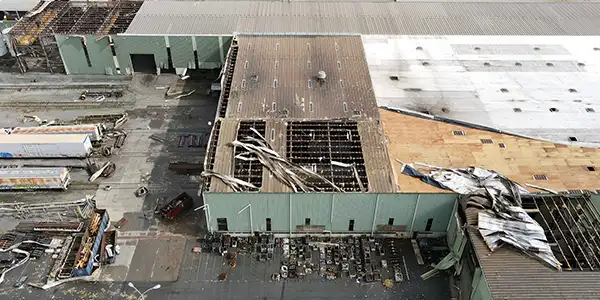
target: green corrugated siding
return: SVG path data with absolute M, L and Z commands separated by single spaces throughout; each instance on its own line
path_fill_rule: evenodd
M 193 49 L 192 37 L 170 36 L 169 38 L 168 36 L 173 66 L 175 68 L 195 68 L 195 60 L 194 56 Z
M 18 22 L 14 20 L 2 20 L 4 21 L 0 21 L 0 31 L 13 26 Z
M 122 74 L 130 74 L 134 71 L 131 63 L 130 54 L 153 54 L 157 67 L 168 68 L 168 58 L 165 39 L 163 36 L 116 36 L 113 38 L 118 61 Z
M 304 224 L 306 218 L 311 218 L 311 225 L 325 225 L 326 230 L 334 232 L 348 232 L 348 226 L 351 219 L 355 220 L 354 233 L 370 233 L 373 225 L 373 216 L 376 215 L 375 225 L 388 225 L 388 218 L 394 218 L 394 225 L 405 225 L 408 232 L 415 213 L 414 228 L 418 231 L 424 231 L 428 218 L 434 218 L 432 232 L 445 233 L 456 201 L 456 195 L 450 194 L 424 194 L 419 196 L 415 194 L 387 194 L 355 193 L 333 194 L 326 193 L 318 194 L 261 193 L 251 194 L 217 193 L 204 193 L 204 199 L 210 208 L 212 228 L 216 230 L 216 218 L 227 218 L 229 231 L 236 232 L 248 232 L 250 227 L 249 211 L 245 211 L 238 215 L 238 211 L 251 202 L 254 230 L 266 230 L 266 218 L 271 218 L 273 232 L 284 232 L 295 231 L 296 226 Z M 292 206 L 290 223 L 290 199 Z M 331 212 L 333 201 L 333 214 Z
M 481 268 L 477 268 L 475 271 L 473 281 L 473 288 L 471 296 L 471 300 L 491 300 L 492 298 L 490 290 L 486 280 L 482 272 Z
M 430 232 L 446 232 L 447 228 L 457 196 L 454 194 L 420 194 L 417 209 L 413 230 L 422 232 L 425 231 L 428 219 L 433 217 L 433 222 Z
M 215 36 L 199 36 L 195 37 L 197 49 L 199 65 L 199 69 L 207 69 L 220 68 L 222 60 L 220 46 L 224 47 L 223 48 L 223 55 L 225 55 L 229 46 L 231 39 L 221 38 L 223 45 L 219 44 L 219 37 Z M 224 43 L 228 42 L 228 44 Z
M 98 36 L 94 35 L 89 35 L 85 36 L 85 42 L 91 64 L 90 67 L 86 58 L 82 43 L 82 38 L 79 36 L 73 36 L 57 35 L 56 40 L 68 74 L 81 74 L 104 75 L 116 74 L 116 70 L 109 43 L 108 37 L 97 40 Z

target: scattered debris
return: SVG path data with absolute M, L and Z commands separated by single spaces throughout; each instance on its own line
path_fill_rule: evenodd
M 103 177 L 109 177 L 113 174 L 116 169 L 116 166 L 114 162 L 109 161 L 104 164 L 101 168 L 94 172 L 88 181 L 90 182 L 90 183 L 95 181 L 98 178 L 102 176 Z M 95 164 L 91 164 L 89 167 L 90 171 L 94 169 Z
M 122 218 L 115 224 L 115 228 L 119 229 L 128 222 L 128 219 L 124 218 Z
M 515 182 L 493 171 L 475 167 L 471 167 L 464 169 L 448 169 L 422 164 L 418 164 L 434 170 L 428 174 L 422 173 L 409 164 L 405 164 L 402 169 L 402 173 L 419 178 L 425 182 L 438 187 L 452 190 L 462 195 L 461 200 L 463 207 L 479 207 L 477 227 L 489 249 L 493 252 L 505 244 L 509 244 L 529 255 L 538 259 L 559 270 L 561 269 L 561 264 L 554 255 L 544 233 L 544 229 L 522 208 L 521 195 L 529 194 L 527 190 Z M 460 253 L 451 253 L 436 265 L 435 269 L 421 276 L 431 276 L 432 271 L 447 269 L 460 261 Z
M 134 193 L 135 196 L 138 197 L 142 197 L 148 194 L 149 191 L 148 190 L 146 187 L 139 187 Z
M 161 143 L 165 143 L 166 141 L 166 139 L 158 136 L 155 134 L 153 134 L 148 137 L 153 140 Z

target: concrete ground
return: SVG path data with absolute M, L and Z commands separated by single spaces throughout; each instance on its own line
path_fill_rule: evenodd
M 101 269 L 95 282 L 73 282 L 45 291 L 26 286 L 18 290 L 11 287 L 22 274 L 30 275 L 29 282 L 42 282 L 49 269 L 47 260 L 30 261 L 26 266 L 14 270 L 0 286 L 0 299 L 138 299 L 126 282 L 132 281 L 142 291 L 160 282 L 162 289 L 149 292 L 147 299 L 342 299 L 358 298 L 379 299 L 449 299 L 449 282 L 443 277 L 422 281 L 418 276 L 427 269 L 417 264 L 409 244 L 406 249 L 410 280 L 387 290 L 380 283 L 359 284 L 349 279 L 327 281 L 317 278 L 272 282 L 269 276 L 279 268 L 278 260 L 267 263 L 257 261 L 250 257 L 240 257 L 237 266 L 225 282 L 217 282 L 217 275 L 224 269 L 222 257 L 206 253 L 193 254 L 191 249 L 198 245 L 197 238 L 202 228 L 202 214 L 191 212 L 176 222 L 166 223 L 147 215 L 158 204 L 184 192 L 194 197 L 195 206 L 201 206 L 202 200 L 197 193 L 200 182 L 200 177 L 177 174 L 167 169 L 171 162 L 203 163 L 206 148 L 178 148 L 178 136 L 189 134 L 209 134 L 218 102 L 207 94 L 210 84 L 217 74 L 208 74 L 191 74 L 195 81 L 187 80 L 183 90 L 196 90 L 193 94 L 183 99 L 165 100 L 166 88 L 176 80 L 175 76 L 163 75 L 159 77 L 148 75 L 135 77 L 124 96 L 118 100 L 108 99 L 101 103 L 72 101 L 83 91 L 77 87 L 78 81 L 90 83 L 93 79 L 70 80 L 61 77 L 60 81 L 68 89 L 44 90 L 5 90 L 0 96 L 0 127 L 11 127 L 36 124 L 22 122 L 23 115 L 36 115 L 43 119 L 71 119 L 83 115 L 128 112 L 129 120 L 125 126 L 128 136 L 124 146 L 110 158 L 118 167 L 111 178 L 103 178 L 92 184 L 85 183 L 87 175 L 74 172 L 77 182 L 68 192 L 8 193 L 0 194 L 0 202 L 45 202 L 77 200 L 89 194 L 94 195 L 98 207 L 107 209 L 113 223 L 124 217 L 129 221 L 119 230 L 118 237 L 121 253 L 114 264 Z M 19 220 L 5 217 L 0 219 L 0 231 L 5 231 L 13 227 Z M 142 198 L 135 197 L 134 192 L 140 186 L 148 186 L 149 194 Z M 166 141 L 158 142 L 149 138 L 153 133 Z M 28 78 L 18 77 L 21 84 L 27 84 Z M 0 76 L 0 83 L 10 82 L 7 78 Z M 40 77 L 37 82 L 43 81 L 50 78 Z

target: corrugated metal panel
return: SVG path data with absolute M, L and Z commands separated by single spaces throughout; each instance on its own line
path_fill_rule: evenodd
M 232 118 L 277 118 L 284 109 L 288 112 L 286 118 L 293 119 L 331 119 L 352 117 L 354 111 L 360 111 L 360 118 L 377 118 L 378 114 L 376 103 L 368 75 L 368 67 L 365 61 L 361 38 L 357 36 L 329 37 L 241 36 L 237 40 L 240 48 L 234 73 L 227 115 Z M 327 76 L 326 82 L 322 85 L 317 82 L 316 75 L 321 70 L 326 72 Z M 240 102 L 243 109 L 236 110 Z
M 258 1 L 205 1 L 201 2 L 169 1 L 146 1 L 127 30 L 126 34 L 154 34 L 161 35 L 184 34 L 217 34 L 224 35 L 236 32 L 281 32 L 388 34 L 414 35 L 598 35 L 600 31 L 600 3 L 516 3 L 512 1 L 504 2 L 459 2 L 437 3 L 432 1 L 388 3 L 371 2 L 367 3 L 347 2 L 328 3 L 316 2 L 293 2 L 289 3 Z
M 235 140 L 239 124 L 239 120 L 226 119 L 222 119 L 219 134 L 218 142 L 215 153 L 215 160 L 213 170 L 215 172 L 228 175 L 232 175 L 233 158 L 234 156 L 233 147 L 229 146 L 230 143 Z M 231 188 L 227 185 L 223 183 L 220 179 L 213 177 L 210 184 L 210 192 L 232 192 Z
M 363 151 L 362 152 L 365 163 L 366 172 L 369 179 L 369 186 L 368 190 L 371 192 L 393 192 L 398 190 L 397 184 L 393 175 L 393 170 L 388 161 L 390 161 L 387 150 L 387 144 L 384 139 L 383 133 L 379 125 L 379 121 L 375 120 L 369 120 L 358 122 L 358 130 L 360 137 Z
M 178 68 L 195 68 L 195 61 L 193 49 L 192 38 L 188 37 L 170 36 L 172 37 L 168 37 L 170 48 L 173 67 Z
M 598 299 L 600 295 L 600 272 L 559 272 L 547 267 L 540 262 L 508 247 L 504 247 L 491 254 L 475 228 L 467 228 L 468 232 L 483 270 L 493 298 L 510 300 L 523 299 L 541 300 L 554 299 Z
M 164 36 L 143 37 L 127 36 L 128 37 L 120 36 L 115 36 L 113 39 L 118 61 L 122 72 L 125 72 L 127 68 L 131 71 L 133 71 L 132 62 L 131 64 L 130 54 L 153 54 L 157 67 L 168 68 L 168 57 L 166 49 L 166 44 Z
M 434 194 L 406 194 L 346 193 L 342 194 L 326 193 L 311 194 L 273 193 L 204 193 L 205 203 L 209 204 L 212 228 L 216 230 L 216 218 L 227 218 L 229 232 L 247 232 L 250 227 L 250 212 L 246 210 L 239 214 L 237 213 L 246 206 L 251 203 L 253 221 L 253 229 L 262 231 L 266 230 L 266 218 L 271 218 L 273 232 L 287 232 L 296 230 L 296 226 L 301 226 L 305 224 L 305 219 L 310 218 L 310 225 L 324 225 L 326 230 L 337 232 L 349 232 L 348 227 L 350 220 L 354 220 L 354 233 L 370 233 L 374 225 L 387 225 L 390 217 L 394 219 L 393 226 L 404 225 L 406 230 L 409 230 L 415 213 L 415 230 L 424 231 L 428 219 L 433 217 L 434 221 L 432 232 L 445 233 L 452 213 L 456 197 L 455 195 Z M 432 209 L 437 202 L 438 208 Z M 376 221 L 372 222 L 375 215 Z M 290 211 L 290 202 L 292 206 Z
M 68 74 L 84 74 L 111 75 L 116 73 L 116 70 L 111 50 L 109 45 L 109 41 L 107 37 L 100 39 L 95 35 L 86 35 L 83 40 L 81 36 L 69 36 L 57 35 L 56 40 Z M 84 40 L 90 61 L 88 65 L 88 63 L 83 46 Z
M 197 49 L 199 65 L 201 69 L 209 69 L 216 68 L 220 66 L 222 61 L 221 51 L 220 47 L 222 47 L 223 53 L 222 51 L 223 56 L 226 55 L 229 45 L 231 43 L 231 39 L 226 39 L 229 43 L 227 46 L 219 44 L 219 37 L 212 36 L 208 37 L 197 36 L 195 37 Z M 225 41 L 222 37 L 220 41 Z

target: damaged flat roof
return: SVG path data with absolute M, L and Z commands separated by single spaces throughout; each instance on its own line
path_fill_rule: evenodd
M 418 162 L 446 168 L 462 168 L 473 166 L 493 170 L 524 186 L 530 184 L 557 191 L 578 190 L 600 190 L 600 149 L 563 145 L 461 126 L 445 122 L 412 116 L 380 108 L 381 123 L 388 142 L 388 151 L 400 190 L 407 193 L 437 193 L 450 191 L 439 189 L 414 178 L 400 173 L 402 165 L 397 160 L 407 163 Z M 531 192 L 539 192 L 539 190 L 527 187 Z

